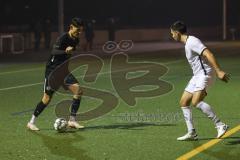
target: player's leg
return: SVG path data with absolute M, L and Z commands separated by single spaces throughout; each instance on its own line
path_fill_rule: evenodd
M 50 101 L 52 96 L 50 96 L 46 93 L 44 93 L 44 94 L 41 101 L 37 104 L 32 116 L 32 117 L 29 122 L 28 121 L 27 128 L 29 128 L 31 130 L 38 131 L 39 129 L 35 124 L 36 118 L 39 116 L 49 103 Z
M 84 126 L 83 126 L 78 123 L 77 122 L 77 118 L 76 118 L 79 107 L 80 107 L 81 99 L 83 93 L 77 80 L 71 73 L 68 77 L 67 76 L 66 82 L 68 85 L 68 89 L 72 92 L 73 96 L 73 98 L 71 108 L 70 118 L 68 123 L 69 127 L 78 128 L 76 129 L 84 128 Z
M 192 116 L 191 103 L 193 95 L 192 93 L 193 93 L 195 85 L 195 77 L 193 76 L 186 87 L 184 92 L 183 93 L 180 101 L 180 105 L 183 113 L 187 128 L 188 132 L 184 136 L 176 138 L 178 139 L 176 140 L 196 140 L 197 138 L 197 136 L 195 128 L 194 128 Z
M 217 129 L 218 134 L 217 137 L 218 138 L 219 138 L 224 135 L 228 128 L 228 126 L 220 121 L 220 120 L 215 113 L 212 108 L 208 103 L 204 102 L 204 98 L 206 97 L 207 93 L 205 88 L 208 86 L 206 84 L 208 83 L 209 79 L 205 79 L 206 82 L 205 83 L 201 83 L 201 78 L 198 82 L 196 89 L 197 88 L 201 90 L 197 90 L 193 93 L 192 104 L 192 105 L 196 107 L 204 113 L 207 117 L 213 121 Z
M 35 123 L 36 119 L 42 112 L 50 102 L 53 94 L 54 94 L 54 92 L 49 85 L 48 82 L 47 77 L 44 82 L 44 93 L 42 98 L 40 102 L 37 104 L 32 116 L 30 120 L 27 125 L 27 129 L 28 128 L 31 130 L 38 131 L 39 129 L 40 128 L 36 127 Z
M 178 139 L 176 140 L 196 140 L 197 138 L 196 130 L 195 129 L 193 123 L 192 115 L 192 111 L 190 106 L 193 94 L 187 91 L 184 91 L 181 98 L 180 103 L 181 109 L 182 109 L 187 128 L 188 132 L 184 136 L 176 138 Z
M 79 107 L 81 102 L 82 90 L 81 91 L 80 87 L 78 83 L 74 83 L 76 84 L 73 84 L 68 87 L 69 89 L 73 94 L 73 98 L 71 108 L 70 118 L 68 122 L 68 126 L 74 128 L 81 129 L 79 128 L 83 128 L 85 127 L 81 125 L 77 122 L 77 118 L 76 118 Z
M 74 84 L 73 84 L 68 87 L 69 89 L 73 94 L 73 99 L 71 109 L 71 115 L 72 117 L 76 117 L 80 104 L 81 100 L 82 92 L 78 83 Z

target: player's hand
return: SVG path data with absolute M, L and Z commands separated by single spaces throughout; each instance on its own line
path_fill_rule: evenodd
M 223 71 L 219 70 L 218 72 L 217 70 L 217 75 L 219 79 L 227 83 L 230 79 L 230 75 L 226 73 Z
M 65 51 L 67 54 L 71 54 L 74 48 L 70 46 L 68 46 L 65 50 Z

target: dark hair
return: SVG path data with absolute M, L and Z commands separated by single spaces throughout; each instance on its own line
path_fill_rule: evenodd
M 184 22 L 180 21 L 177 21 L 173 23 L 170 28 L 171 29 L 175 31 L 177 31 L 181 33 L 182 34 L 183 34 L 187 32 L 187 27 Z
M 76 27 L 78 27 L 83 26 L 83 22 L 82 19 L 81 19 L 77 17 L 76 17 L 72 19 L 71 24 Z

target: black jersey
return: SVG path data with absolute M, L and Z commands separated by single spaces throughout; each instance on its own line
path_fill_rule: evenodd
M 66 48 L 70 46 L 74 48 L 74 51 L 79 42 L 79 38 L 73 38 L 67 33 L 63 33 L 56 41 L 56 42 L 53 47 L 50 58 L 48 59 L 46 67 L 46 71 L 45 74 L 47 75 L 53 71 L 56 68 L 60 65 L 66 62 L 71 56 L 71 54 L 68 54 L 65 52 Z

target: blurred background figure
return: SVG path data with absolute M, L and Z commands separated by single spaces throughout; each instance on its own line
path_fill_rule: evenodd
M 91 51 L 93 46 L 93 42 L 95 34 L 94 33 L 94 25 L 96 21 L 94 20 L 87 20 L 85 26 L 85 35 L 86 43 L 84 47 L 84 51 Z
M 116 22 L 115 18 L 112 17 L 108 19 L 108 40 L 110 41 L 114 41 L 115 39 L 115 34 L 116 26 Z
M 50 48 L 51 40 L 52 25 L 51 20 L 48 18 L 46 18 L 44 22 L 43 29 L 44 35 L 45 49 L 49 49 Z
M 39 50 L 41 37 L 42 27 L 41 20 L 39 20 L 35 23 L 34 28 L 34 48 L 36 51 Z

